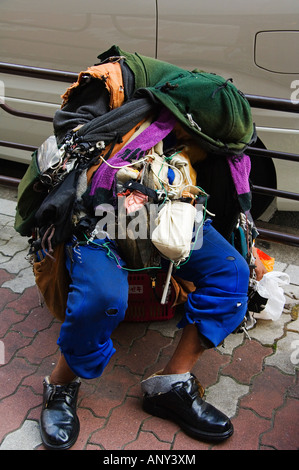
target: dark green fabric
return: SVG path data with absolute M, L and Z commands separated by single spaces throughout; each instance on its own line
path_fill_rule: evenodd
M 23 236 L 31 236 L 32 227 L 34 226 L 34 219 L 36 211 L 46 195 L 46 192 L 41 191 L 36 191 L 35 187 L 39 180 L 40 173 L 36 158 L 37 152 L 32 153 L 32 159 L 27 169 L 27 170 L 18 186 L 18 194 L 14 228 L 18 232 Z
M 102 53 L 97 57 L 102 61 L 104 61 L 110 57 L 116 56 L 117 57 L 121 56 L 124 57 L 127 64 L 133 73 L 135 80 L 135 90 L 140 88 L 153 86 L 164 78 L 173 73 L 179 73 L 184 70 L 179 67 L 169 63 L 152 58 L 136 53 L 132 53 L 126 52 L 119 48 L 118 46 L 114 45 L 107 51 Z
M 135 97 L 144 94 L 149 94 L 168 108 L 177 118 L 188 131 L 192 133 L 202 146 L 208 150 L 233 154 L 243 153 L 247 146 L 256 140 L 255 131 L 250 106 L 244 94 L 240 92 L 230 80 L 226 80 L 221 76 L 211 73 L 195 71 L 188 71 L 174 65 L 135 53 L 129 53 L 122 50 L 117 46 L 112 46 L 109 50 L 98 56 L 101 60 L 105 60 L 112 56 L 122 56 L 133 73 L 135 80 Z
M 248 102 L 232 83 L 217 75 L 203 72 L 191 72 L 185 71 L 184 73 L 174 74 L 154 86 L 147 89 L 173 113 L 184 126 L 191 130 L 193 134 L 212 146 L 229 153 L 238 154 L 243 152 L 245 148 L 252 142 L 254 131 L 250 106 Z

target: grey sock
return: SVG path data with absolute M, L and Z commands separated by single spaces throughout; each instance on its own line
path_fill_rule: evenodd
M 165 393 L 169 391 L 172 387 L 172 385 L 178 382 L 184 382 L 188 380 L 191 376 L 190 371 L 186 373 L 182 374 L 158 375 L 153 375 L 141 382 L 141 388 L 143 393 L 147 393 L 149 395 L 154 395 L 160 393 Z

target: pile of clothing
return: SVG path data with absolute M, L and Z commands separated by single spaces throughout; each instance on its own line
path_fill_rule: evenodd
M 161 264 L 161 256 L 175 264 L 187 259 L 194 240 L 194 224 L 202 225 L 207 214 L 213 214 L 213 226 L 226 238 L 231 237 L 241 212 L 250 220 L 251 193 L 249 183 L 250 159 L 244 152 L 257 138 L 248 101 L 229 79 L 198 70 L 188 71 L 176 66 L 135 53 L 128 53 L 113 45 L 109 50 L 98 56 L 99 63 L 80 73 L 77 81 L 68 88 L 62 98 L 61 108 L 54 116 L 54 133 L 33 156 L 32 163 L 20 186 L 15 229 L 25 236 L 31 236 L 30 251 L 36 262 L 45 256 L 56 257 L 59 246 L 74 236 L 77 243 L 91 243 L 94 238 L 104 237 L 115 242 L 129 269 L 151 269 Z M 142 238 L 131 235 L 129 227 L 136 215 L 136 211 L 140 213 L 138 221 L 139 230 L 144 229 Z M 32 196 L 31 212 L 28 216 L 28 193 Z

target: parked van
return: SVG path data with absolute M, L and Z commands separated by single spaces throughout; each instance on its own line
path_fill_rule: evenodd
M 31 147 L 39 146 L 52 132 L 51 118 L 61 102 L 60 96 L 80 71 L 97 62 L 97 55 L 116 43 L 124 50 L 158 58 L 190 70 L 195 68 L 219 74 L 226 78 L 233 78 L 234 84 L 247 95 L 259 95 L 299 101 L 299 0 L 250 0 L 225 0 L 221 2 L 217 0 L 100 0 L 71 1 L 65 0 L 11 0 L 0 3 L 0 90 L 6 107 L 18 113 L 11 114 L 0 108 L 0 156 L 2 165 L 7 159 L 19 162 L 30 162 Z M 299 143 L 299 114 L 256 109 L 252 109 L 259 139 L 257 145 L 273 150 L 298 153 Z M 294 162 L 261 158 L 254 165 L 253 176 L 261 185 L 297 192 L 299 171 Z M 298 202 L 279 198 L 276 206 L 281 210 L 299 210 Z M 46 120 L 30 119 L 18 116 L 19 112 L 27 112 L 50 117 Z M 8 146 L 3 141 L 30 146 L 27 151 Z

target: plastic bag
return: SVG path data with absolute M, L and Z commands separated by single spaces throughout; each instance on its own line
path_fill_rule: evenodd
M 268 272 L 273 271 L 274 266 L 275 258 L 272 257 L 265 253 L 261 250 L 257 248 L 256 249 L 257 253 L 261 261 L 267 270 Z
M 171 260 L 179 262 L 185 259 L 189 256 L 192 241 L 193 231 L 196 213 L 196 208 L 191 204 L 177 200 L 169 200 L 161 209 L 155 222 L 156 226 L 152 233 L 152 242 L 162 255 Z
M 286 301 L 283 288 L 280 286 L 286 285 L 290 283 L 290 278 L 288 274 L 282 272 L 276 271 L 266 272 L 263 277 L 257 284 L 257 291 L 260 296 L 267 299 L 265 307 L 262 311 L 258 313 L 254 312 L 254 317 L 260 319 L 271 320 L 275 321 L 279 319 L 281 315 Z
M 56 137 L 53 135 L 49 136 L 37 150 L 37 161 L 39 168 L 41 174 L 45 172 L 50 169 L 55 168 L 61 163 L 62 157 L 62 153 L 58 147 Z

